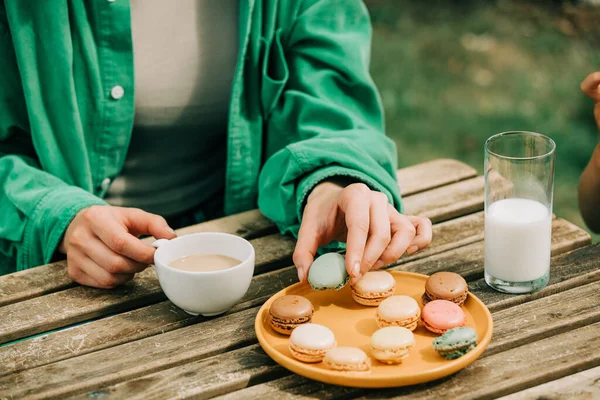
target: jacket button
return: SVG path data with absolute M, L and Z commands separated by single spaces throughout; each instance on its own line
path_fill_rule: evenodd
M 121 99 L 124 95 L 124 89 L 122 86 L 118 85 L 116 86 L 114 86 L 111 90 L 111 97 L 116 100 Z
M 111 180 L 110 178 L 105 178 L 101 183 L 101 189 L 104 191 L 108 190 L 109 186 L 110 186 Z

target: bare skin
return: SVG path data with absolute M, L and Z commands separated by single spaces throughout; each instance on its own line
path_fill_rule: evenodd
M 581 213 L 586 223 L 591 230 L 595 232 L 600 232 L 600 145 L 597 145 L 588 164 L 581 176 L 579 186 L 579 205 Z M 594 116 L 600 133 L 600 72 L 596 72 L 587 76 L 581 84 L 581 90 L 594 101 Z
M 108 206 L 92 206 L 79 212 L 68 227 L 58 251 L 67 255 L 68 272 L 73 280 L 83 285 L 101 288 L 113 288 L 132 279 L 135 273 L 143 271 L 149 264 L 153 262 L 154 248 L 138 239 L 139 235 L 151 235 L 157 238 L 171 239 L 177 236 L 162 217 L 145 212 L 139 209 Z
M 308 198 L 293 258 L 298 270 L 299 281 L 305 281 L 318 248 L 336 239 L 347 243 L 346 267 L 354 282 L 371 269 L 380 268 L 400 258 L 404 253 L 413 254 L 431 243 L 432 233 L 431 223 L 428 219 L 402 215 L 391 206 L 384 194 L 370 190 L 365 184 L 354 184 L 344 187 L 331 182 L 323 182 L 315 187 Z M 137 239 L 141 235 L 151 235 L 157 238 L 174 239 L 175 233 L 162 217 L 138 209 L 107 206 L 93 206 L 79 212 L 67 229 L 59 250 L 67 256 L 68 274 L 77 282 L 84 285 L 101 288 L 113 288 L 132 279 L 136 273 L 143 271 L 153 260 L 155 248 Z
M 402 215 L 389 204 L 386 196 L 379 192 L 370 190 L 365 184 L 353 184 L 343 187 L 331 182 L 323 182 L 316 187 L 309 196 L 303 214 L 303 218 L 293 259 L 298 271 L 298 277 L 301 282 L 306 281 L 308 270 L 313 261 L 318 248 L 335 240 L 346 242 L 346 268 L 354 283 L 370 270 L 380 268 L 397 260 L 405 253 L 410 255 L 428 246 L 432 239 L 432 225 L 430 220 L 426 218 Z

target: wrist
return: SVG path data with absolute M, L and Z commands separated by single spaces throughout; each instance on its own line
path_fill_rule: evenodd
M 331 180 L 325 180 L 316 185 L 311 191 L 307 198 L 307 202 L 314 198 L 317 198 L 328 194 L 340 192 L 345 187 L 338 183 Z

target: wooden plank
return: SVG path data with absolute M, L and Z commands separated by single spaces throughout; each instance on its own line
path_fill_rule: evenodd
M 557 400 L 561 399 L 578 400 L 591 400 L 600 398 L 600 367 L 596 367 L 537 386 L 501 398 L 500 400 Z
M 482 279 L 469 283 L 469 289 L 485 302 L 491 304 L 489 307 L 491 311 L 495 311 L 508 308 L 523 303 L 576 287 L 581 285 L 600 280 L 600 270 L 598 267 L 598 256 L 600 248 L 600 244 L 585 247 L 580 250 L 563 255 L 552 260 L 551 267 L 550 281 L 547 287 L 535 293 L 531 294 L 515 296 L 498 292 L 488 287 L 484 280 Z
M 404 204 L 406 214 L 414 215 L 418 215 L 430 218 L 434 223 L 451 219 L 464 214 L 477 212 L 484 209 L 484 177 L 477 177 L 460 182 L 437 188 L 429 191 L 416 194 L 405 199 Z M 498 182 L 505 182 L 507 189 L 510 182 L 502 180 Z
M 476 242 L 466 246 L 448 251 L 434 258 L 427 258 L 414 262 L 391 268 L 394 269 L 421 273 L 428 275 L 441 270 L 459 273 L 467 280 L 475 280 L 483 277 L 484 258 L 484 242 Z M 552 222 L 552 230 L 553 230 L 551 247 L 552 255 L 555 256 L 582 247 L 587 246 L 591 240 L 589 234 L 565 220 L 561 219 L 557 219 Z
M 408 388 L 401 390 L 382 391 L 377 396 L 385 397 L 419 399 L 460 398 L 465 399 L 494 398 L 560 378 L 600 365 L 600 353 L 596 344 L 600 341 L 600 322 L 587 326 L 488 357 L 482 358 L 459 373 L 439 383 L 427 384 L 417 388 Z
M 135 280 L 115 289 L 110 291 L 79 286 L 5 306 L 0 308 L 0 320 L 4 322 L 0 326 L 0 344 L 83 321 L 164 301 L 166 297 L 160 288 L 154 269 L 150 268 L 137 275 Z M 255 273 L 262 273 L 290 263 L 294 245 L 293 239 L 274 234 L 261 238 L 250 240 L 254 247 L 262 250 L 256 254 L 256 264 Z
M 171 302 L 162 302 L 157 304 L 71 328 L 65 331 L 54 332 L 44 336 L 11 344 L 0 349 L 0 365 L 4 366 L 0 375 L 31 368 L 127 342 L 154 335 L 159 332 L 166 332 L 199 321 L 185 313 L 172 312 Z M 483 236 L 483 213 L 478 213 L 434 225 L 434 241 L 427 250 L 399 260 L 398 265 L 417 260 L 441 253 L 450 249 L 481 240 Z M 249 290 L 239 304 L 239 309 L 249 308 L 259 299 L 269 296 L 297 281 L 296 267 L 288 267 L 277 271 L 254 277 Z M 108 293 L 101 303 L 102 308 L 111 303 L 111 297 Z M 76 354 L 70 350 L 74 347 L 73 338 L 86 338 L 78 341 Z M 261 251 L 257 256 L 257 261 L 269 262 Z M 271 237 L 269 236 L 262 239 L 255 239 L 252 243 Z M 277 240 L 274 244 L 286 242 Z
M 0 307 L 6 305 L 66 289 L 75 285 L 66 272 L 66 261 L 60 261 L 55 263 L 49 264 L 0 277 Z M 275 232 L 275 226 L 257 210 L 253 210 L 181 229 L 177 231 L 179 235 L 207 231 L 231 233 L 250 239 L 266 234 Z M 153 238 L 147 238 L 143 240 L 150 243 Z
M 4 366 L 1 375 L 58 361 L 67 358 L 150 336 L 160 332 L 165 332 L 199 321 L 184 313 L 167 312 L 172 306 L 168 301 L 76 327 L 63 332 L 56 332 L 37 338 L 12 344 L 0 350 L 0 365 Z M 439 270 L 457 271 L 468 279 L 482 276 L 482 243 L 476 243 L 437 256 L 406 263 L 401 260 L 398 269 L 430 274 Z M 457 244 L 480 239 L 483 221 L 482 214 L 475 214 L 435 225 L 436 237 L 428 254 L 421 254 L 425 256 L 441 253 L 452 245 L 452 240 L 458 240 Z M 246 295 L 238 305 L 239 309 L 249 308 L 258 299 L 267 297 L 297 281 L 295 267 L 289 267 L 275 272 L 255 277 Z M 554 221 L 553 252 L 572 250 L 575 242 L 582 246 L 588 243 L 589 236 L 575 226 L 559 219 Z M 77 353 L 72 353 L 73 337 L 86 339 L 77 344 Z M 45 350 L 41 351 L 42 341 Z
M 34 398 L 39 395 L 60 397 L 66 395 L 109 384 L 113 384 L 123 381 L 203 359 L 227 351 L 254 343 L 253 323 L 257 308 L 253 308 L 213 320 L 208 323 L 201 323 L 114 347 L 32 369 L 22 371 L 0 378 L 0 391 L 3 387 L 11 390 L 9 393 L 17 397 L 28 395 Z M 594 246 L 595 252 L 587 252 L 588 257 L 595 261 L 600 253 L 600 247 Z M 595 263 L 584 263 L 595 270 Z
M 0 307 L 10 304 L 75 286 L 66 272 L 66 263 L 62 261 L 57 263 L 50 264 L 4 276 L 0 276 Z M 456 182 L 474 176 L 475 172 L 472 168 L 465 164 L 454 160 L 437 160 L 398 170 L 397 174 L 401 187 L 401 191 L 404 196 Z M 235 234 L 250 239 L 256 238 L 275 232 L 275 226 L 256 209 L 246 212 L 195 225 L 178 230 L 178 235 L 200 232 L 222 232 Z M 152 241 L 152 237 L 145 240 Z
M 116 398 L 141 398 L 155 399 L 181 397 L 207 398 L 222 394 L 281 375 L 285 372 L 266 356 L 258 346 L 252 346 L 240 350 L 224 354 L 208 360 L 194 362 L 121 383 L 104 389 Z M 491 343 L 486 354 L 488 356 L 530 343 L 534 345 L 536 341 L 600 321 L 600 309 L 596 306 L 600 300 L 600 281 L 592 284 L 521 305 L 494 314 L 496 329 L 494 336 L 495 340 Z M 351 390 L 335 388 L 332 392 L 328 390 L 331 398 L 351 394 Z M 254 398 L 262 398 L 264 393 L 252 393 Z M 307 388 L 313 393 L 312 383 Z M 97 391 L 84 395 L 88 398 Z M 600 360 L 600 351 L 596 355 Z M 236 393 L 232 398 L 238 398 Z
M 9 341 L 116 312 L 122 312 L 166 299 L 161 291 L 153 270 L 148 269 L 138 275 L 135 280 L 114 291 L 108 291 L 78 286 L 44 296 L 30 299 L 23 302 L 0 307 L 0 320 L 8 321 L 0 329 L 0 344 Z M 261 272 L 264 264 L 265 270 L 272 269 L 281 262 L 289 261 L 293 247 L 293 242 L 290 238 L 281 240 L 279 236 L 274 235 L 258 240 L 262 248 L 255 246 L 261 255 L 258 263 L 257 272 Z M 440 203 L 447 204 L 444 196 L 437 195 L 430 197 L 424 196 L 418 206 L 423 210 L 436 210 L 446 212 L 446 206 L 440 207 Z M 463 200 L 469 196 L 479 196 L 468 190 L 473 186 L 461 187 L 453 187 L 470 181 L 468 181 L 435 190 L 444 190 L 451 187 L 451 193 L 462 190 L 467 190 Z M 460 214 L 460 203 L 453 207 L 454 216 Z M 288 248 L 288 253 L 283 252 L 281 248 Z M 65 302 L 74 306 L 64 307 Z M 428 195 L 428 192 L 414 196 Z M 446 197 L 451 194 L 444 192 Z M 429 214 L 435 216 L 435 211 Z M 466 209 L 465 214 L 471 210 Z
M 472 178 L 477 176 L 477 171 L 473 168 L 459 161 L 451 159 L 438 159 L 435 160 L 404 168 L 398 170 L 396 175 L 403 196 L 407 196 L 449 184 Z
M 76 285 L 71 279 L 66 272 L 66 260 L 2 276 L 0 276 L 0 307 L 20 301 L 73 287 Z

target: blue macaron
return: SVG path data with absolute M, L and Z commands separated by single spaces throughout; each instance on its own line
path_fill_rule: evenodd
M 345 257 L 338 253 L 327 253 L 317 258 L 310 267 L 308 274 L 308 281 L 311 287 L 316 290 L 338 290 L 344 287 L 349 282 L 350 277 L 346 270 L 345 263 Z
M 472 327 L 459 327 L 457 328 L 451 329 L 442 335 L 434 339 L 433 340 L 433 347 L 440 355 L 449 360 L 456 359 L 466 354 L 477 346 L 477 333 Z

